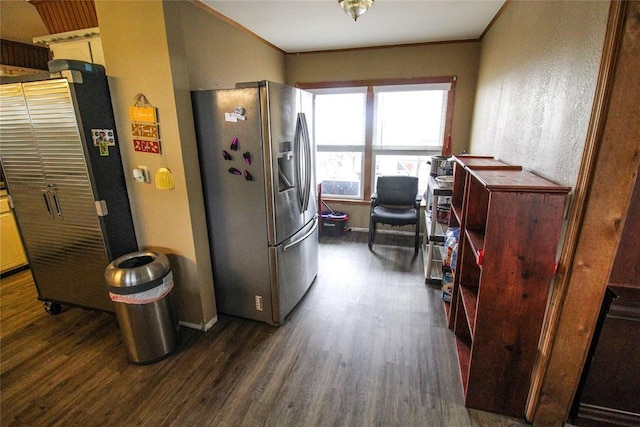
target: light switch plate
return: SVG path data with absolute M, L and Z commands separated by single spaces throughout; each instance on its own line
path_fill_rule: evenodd
M 135 180 L 139 182 L 150 183 L 150 178 L 149 171 L 147 166 L 140 166 L 140 165 L 136 168 L 141 171 L 142 175 L 142 179 L 141 180 L 137 179 Z

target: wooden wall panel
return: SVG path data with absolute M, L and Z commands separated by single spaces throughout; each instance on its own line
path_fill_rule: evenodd
M 36 8 L 49 32 L 53 34 L 96 27 L 98 26 L 97 16 L 93 0 L 30 0 L 30 3 Z

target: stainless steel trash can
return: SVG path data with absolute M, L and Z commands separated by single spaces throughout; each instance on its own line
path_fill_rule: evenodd
M 129 253 L 116 259 L 106 268 L 105 277 L 110 296 L 115 306 L 115 310 L 129 360 L 132 364 L 148 364 L 156 362 L 168 356 L 175 351 L 179 343 L 179 325 L 176 317 L 172 298 L 173 276 L 168 259 L 163 253 L 151 251 Z

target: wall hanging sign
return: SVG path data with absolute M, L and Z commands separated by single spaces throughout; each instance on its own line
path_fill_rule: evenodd
M 131 123 L 131 129 L 135 151 L 157 154 L 161 154 L 160 132 L 157 113 L 157 109 L 151 105 L 144 94 L 140 93 L 134 98 L 134 105 L 129 107 L 129 115 Z
M 159 141 L 155 140 L 145 139 L 133 139 L 134 146 L 134 150 L 140 152 L 145 152 L 149 153 L 160 154 L 160 148 Z
M 141 137 L 155 139 L 159 139 L 159 128 L 157 123 L 149 123 L 151 124 L 133 122 L 131 125 L 132 135 L 135 137 Z
M 140 93 L 135 97 L 133 106 L 129 107 L 129 115 L 131 123 L 131 131 L 133 138 L 134 151 L 143 152 L 156 154 L 160 154 L 162 167 L 157 170 L 155 177 L 156 188 L 164 190 L 172 190 L 175 186 L 173 176 L 167 165 L 164 153 L 161 146 L 160 134 L 157 109 L 151 105 L 144 94 Z
M 142 94 L 137 94 L 134 106 L 129 107 L 130 119 L 135 122 L 149 122 L 153 123 L 157 122 L 157 118 L 156 109 L 149 104 L 147 98 Z

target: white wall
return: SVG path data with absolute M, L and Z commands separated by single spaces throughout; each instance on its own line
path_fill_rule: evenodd
M 182 43 L 179 49 L 172 49 L 171 58 L 180 57 L 186 65 L 191 90 L 222 89 L 233 88 L 237 82 L 268 80 L 285 83 L 285 55 L 280 51 L 267 45 L 244 31 L 237 28 L 190 2 L 180 1 L 166 3 L 167 19 L 179 20 Z M 170 39 L 174 39 L 175 32 L 172 32 Z
M 510 164 L 518 164 L 559 184 L 571 186 L 575 184 L 586 137 L 600 61 L 609 6 L 609 1 L 516 1 L 510 2 L 483 40 L 471 136 L 470 153 L 492 155 Z
M 178 316 L 183 323 L 198 328 L 210 326 L 217 316 L 207 231 L 190 96 L 190 90 L 202 86 L 231 86 L 239 79 L 265 79 L 284 80 L 284 54 L 255 40 L 243 32 L 189 2 L 152 0 L 142 1 L 116 1 L 96 0 L 96 7 L 118 131 L 136 232 L 140 248 L 156 249 L 168 255 L 175 275 Z M 172 190 L 159 190 L 152 184 L 133 183 L 130 171 L 138 165 L 147 165 L 153 175 L 163 164 L 160 155 L 134 152 L 128 110 L 138 93 L 143 93 L 158 111 L 163 152 L 174 177 L 176 187 Z M 238 49 L 240 42 L 246 49 Z
M 350 51 L 324 52 L 287 55 L 287 83 L 293 85 L 300 83 L 359 80 L 392 79 L 454 75 L 457 76 L 452 129 L 452 153 L 459 153 L 468 147 L 480 52 L 480 42 L 461 42 L 418 45 L 414 46 L 400 46 Z M 368 229 L 369 224 L 369 199 L 368 194 L 361 203 L 330 201 L 331 209 L 349 213 L 348 227 Z
M 287 55 L 287 84 L 294 85 L 298 83 L 408 78 L 446 76 L 453 75 L 457 76 L 452 128 L 452 139 L 453 153 L 458 153 L 468 148 L 471 118 L 476 87 L 478 65 L 480 57 L 480 42 L 461 42 L 459 43 L 440 43 L 406 46 L 398 46 L 346 51 L 307 53 Z

